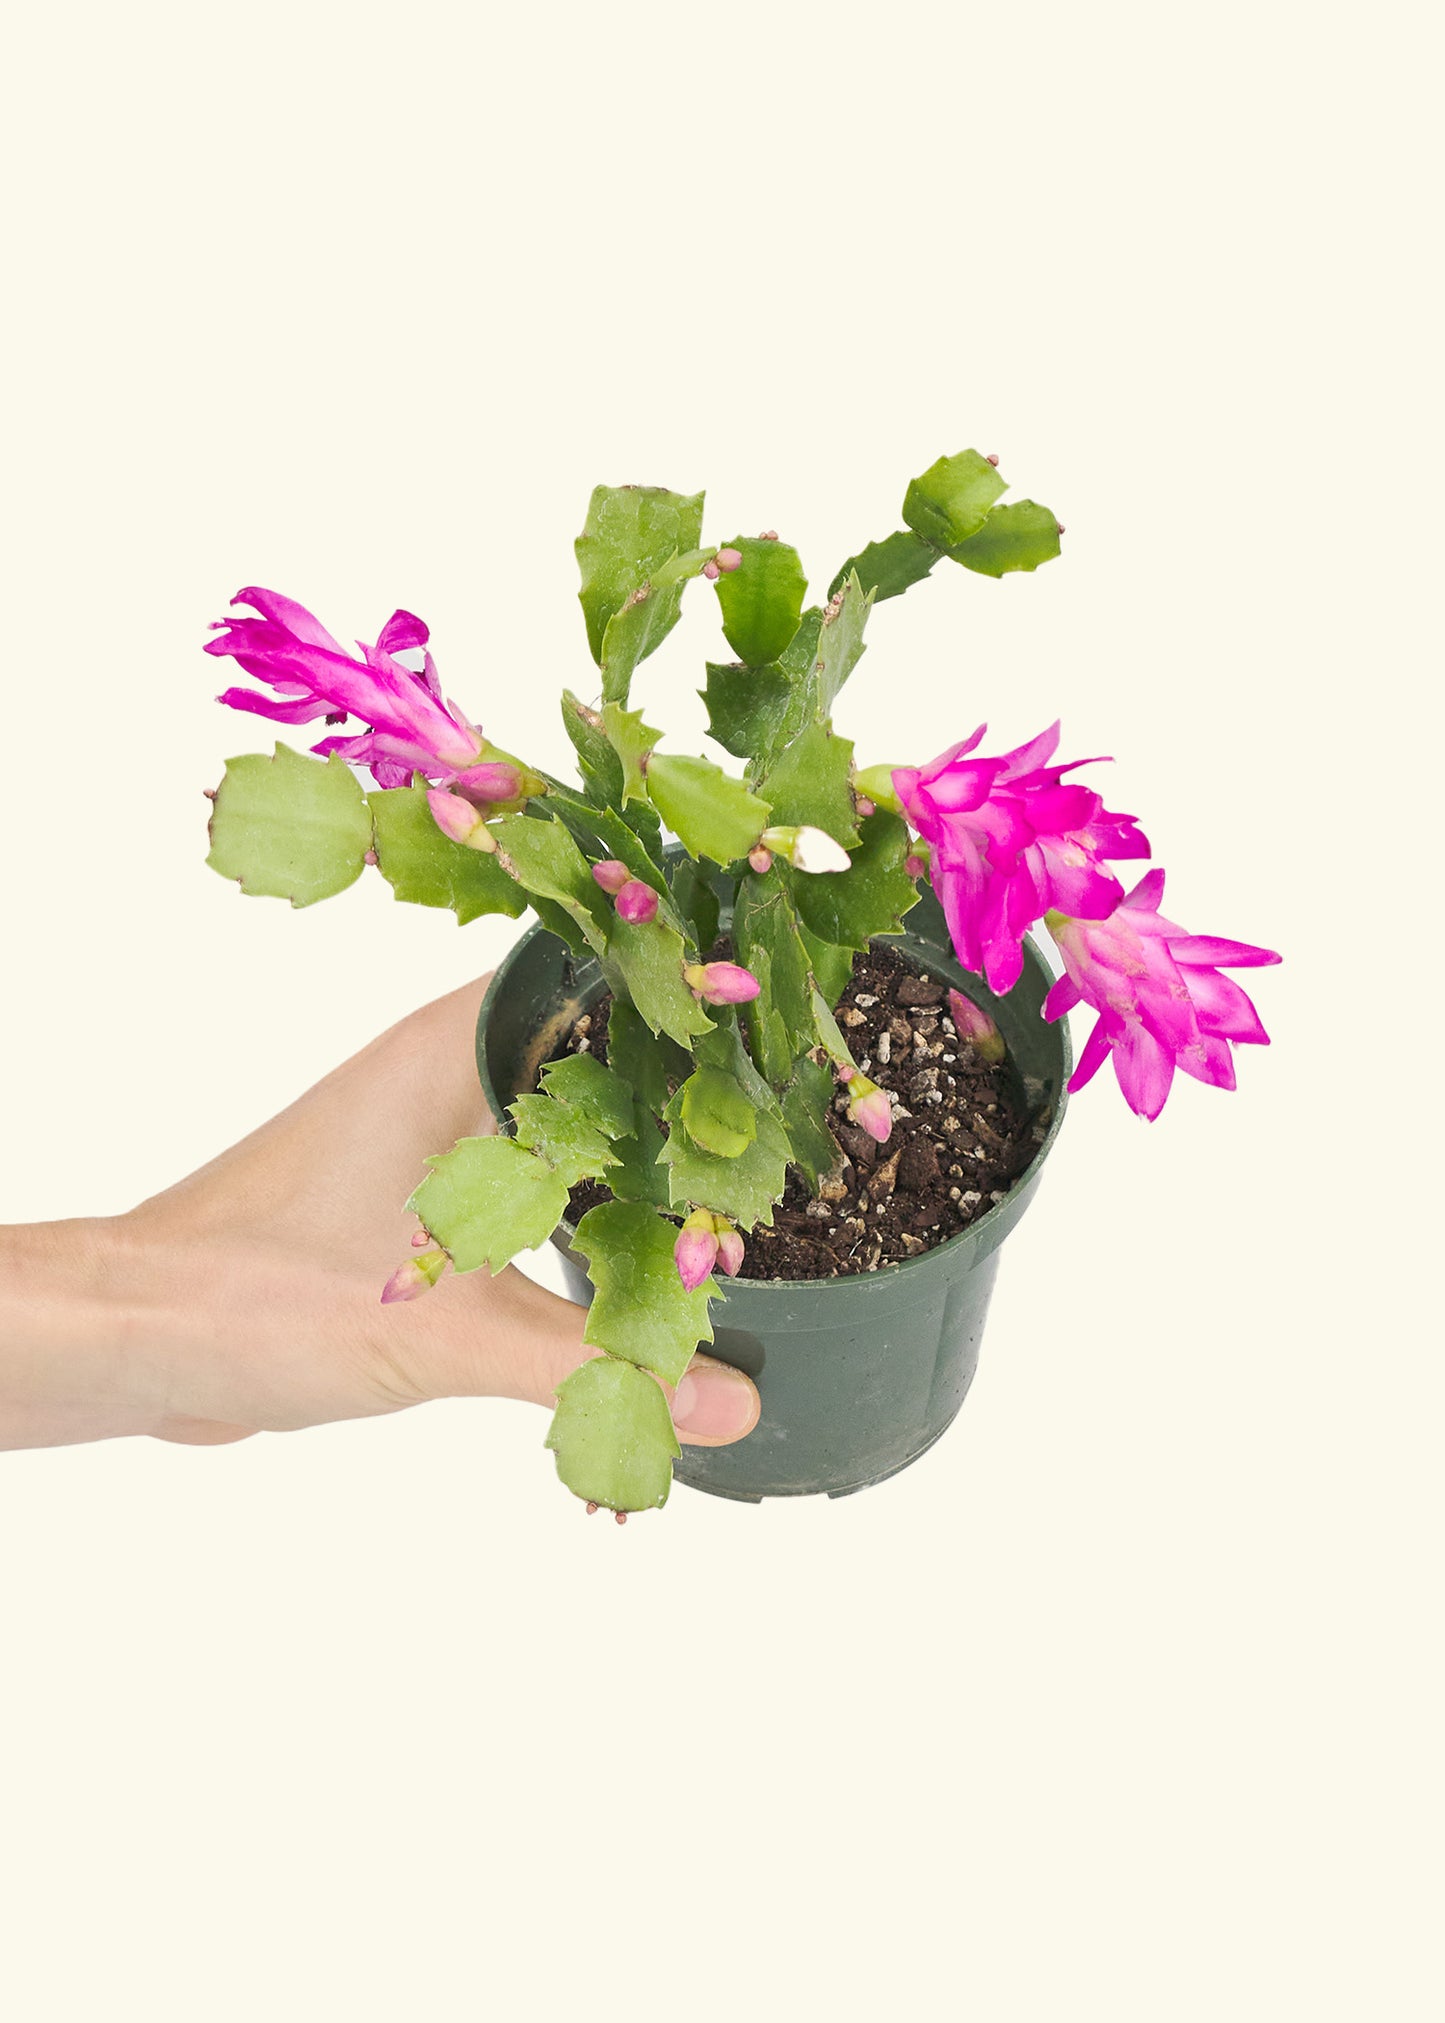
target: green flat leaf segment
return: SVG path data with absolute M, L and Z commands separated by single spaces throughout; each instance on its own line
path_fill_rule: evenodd
M 758 976 L 761 987 L 758 997 L 741 1008 L 755 1064 L 775 1088 L 792 1080 L 795 1060 L 816 1043 L 808 954 L 800 933 L 797 915 L 780 871 L 776 868 L 762 876 L 749 872 L 739 882 L 734 908 L 733 937 L 738 961 Z
M 660 739 L 661 733 L 650 728 L 644 721 L 642 711 L 628 711 L 616 703 L 605 703 L 601 712 L 605 733 L 621 767 L 620 805 L 646 800 L 644 767 L 649 755 Z
M 670 1097 L 669 1082 L 680 1083 L 692 1070 L 691 1052 L 670 1038 L 651 1030 L 634 1006 L 620 998 L 613 1003 L 608 1026 L 609 1064 L 651 1112 L 660 1114 Z
M 677 1384 L 699 1344 L 713 1341 L 708 1302 L 717 1287 L 711 1278 L 689 1293 L 678 1274 L 674 1254 L 678 1230 L 653 1208 L 637 1202 L 608 1201 L 590 1210 L 579 1225 L 573 1246 L 586 1260 L 594 1290 L 583 1341 L 649 1370 L 667 1384 Z
M 570 1106 L 611 1140 L 631 1135 L 633 1127 L 633 1092 L 624 1079 L 590 1054 L 576 1054 L 545 1064 L 541 1076 L 548 1095 Z
M 664 1033 L 684 1047 L 711 1028 L 711 1019 L 683 980 L 682 970 L 688 958 L 682 936 L 659 917 L 650 923 L 627 922 L 614 912 L 605 945 L 603 968 L 615 992 L 628 998 L 654 1033 Z
M 679 1092 L 679 1114 L 683 1128 L 694 1144 L 728 1159 L 740 1155 L 757 1136 L 757 1115 L 748 1097 L 736 1079 L 721 1069 L 703 1066 L 690 1077 Z
M 909 845 L 908 827 L 900 817 L 881 811 L 859 823 L 860 841 L 847 872 L 816 876 L 788 874 L 794 906 L 805 927 L 822 942 L 859 951 L 875 936 L 900 931 L 903 915 L 918 901 L 918 887 L 905 868 Z
M 940 549 L 910 530 L 902 529 L 880 542 L 871 543 L 844 563 L 828 588 L 830 598 L 841 588 L 850 574 L 856 574 L 864 594 L 872 591 L 875 603 L 899 595 L 928 575 L 942 553 Z
M 581 580 L 580 597 L 593 659 L 601 666 L 607 626 L 633 593 L 666 564 L 699 546 L 701 534 L 704 494 L 684 495 L 654 486 L 595 487 L 582 533 L 575 545 Z
M 428 1160 L 431 1171 L 406 1204 L 451 1256 L 457 1272 L 470 1272 L 489 1264 L 495 1275 L 519 1252 L 536 1248 L 550 1237 L 566 1210 L 570 1184 L 547 1163 L 512 1140 L 500 1136 L 462 1139 L 452 1151 Z
M 585 1362 L 559 1387 L 557 1408 L 545 1444 L 555 1455 L 559 1478 L 578 1497 L 619 1512 L 663 1507 L 670 1491 L 673 1460 L 681 1453 L 665 1396 L 651 1375 L 629 1363 L 604 1355 Z
M 792 1148 L 780 1119 L 766 1110 L 758 1113 L 756 1139 L 735 1157 L 721 1156 L 694 1144 L 682 1123 L 680 1091 L 663 1113 L 672 1129 L 660 1156 L 668 1171 L 671 1202 L 678 1209 L 692 1202 L 726 1214 L 745 1230 L 772 1221 L 773 1204 L 782 1196 Z
M 359 877 L 372 841 L 370 816 L 357 778 L 341 758 L 304 757 L 278 742 L 273 756 L 247 755 L 228 760 L 210 820 L 210 850 L 206 862 L 221 875 L 238 881 L 246 895 L 283 897 L 300 908 L 342 891 Z
M 823 611 L 812 675 L 813 714 L 820 722 L 830 717 L 837 695 L 865 650 L 862 636 L 872 605 L 872 596 L 864 592 L 856 577 L 850 575 Z
M 726 544 L 743 557 L 737 570 L 720 573 L 714 583 L 726 639 L 739 659 L 753 668 L 774 661 L 791 642 L 799 623 L 808 582 L 796 549 L 780 541 L 738 536 Z
M 848 850 L 858 842 L 855 807 L 851 784 L 854 744 L 836 735 L 825 721 L 806 726 L 788 745 L 766 777 L 762 787 L 770 807 L 770 826 L 808 824 L 823 829 Z
M 723 866 L 748 854 L 769 820 L 769 805 L 751 793 L 744 782 L 726 774 L 709 759 L 653 752 L 647 772 L 647 790 L 653 805 L 693 858 L 706 857 Z
M 619 704 L 626 701 L 634 668 L 657 647 L 679 618 L 682 593 L 687 581 L 698 575 L 714 551 L 694 548 L 685 554 L 674 554 L 635 589 L 609 621 L 602 642 L 603 699 Z
M 937 547 L 948 549 L 966 540 L 980 529 L 992 506 L 1006 488 L 1006 483 L 993 464 L 972 448 L 950 457 L 942 457 L 909 484 L 903 506 L 903 519 L 912 530 Z
M 515 1142 L 545 1160 L 570 1189 L 586 1178 L 600 1179 L 619 1162 L 605 1134 L 579 1110 L 549 1093 L 524 1094 L 511 1106 L 510 1114 L 515 1124 Z
M 491 912 L 517 917 L 527 909 L 527 895 L 497 862 L 495 856 L 456 843 L 441 831 L 430 811 L 424 787 L 374 790 L 366 797 L 374 824 L 376 854 L 379 868 L 400 901 L 453 910 L 460 925 Z
M 977 533 L 949 551 L 950 558 L 976 573 L 995 578 L 1017 571 L 1030 572 L 1060 554 L 1059 524 L 1052 510 L 1029 499 L 995 507 Z
M 604 897 L 592 877 L 590 866 L 562 822 L 519 814 L 505 817 L 492 826 L 504 861 L 525 890 L 564 909 L 575 921 L 586 940 L 601 954 L 606 945 Z
M 835 1083 L 831 1068 L 805 1055 L 798 1064 L 796 1078 L 783 1095 L 783 1115 L 795 1163 L 802 1169 L 811 1187 L 816 1188 L 819 1179 L 839 1162 L 839 1149 L 828 1124 Z
M 750 773 L 780 749 L 797 704 L 794 683 L 781 665 L 761 667 L 707 663 L 706 685 L 701 693 L 709 714 L 708 734 L 730 754 L 752 762 Z M 815 626 L 821 614 L 808 614 Z
M 562 711 L 564 727 L 577 755 L 579 769 L 586 789 L 603 804 L 614 807 L 620 805 L 625 786 L 622 764 L 605 731 L 599 714 L 585 705 L 571 690 L 563 690 Z

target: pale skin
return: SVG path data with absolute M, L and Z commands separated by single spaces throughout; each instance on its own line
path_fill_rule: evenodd
M 476 1083 L 470 1048 L 485 978 L 412 1013 L 242 1142 L 178 1184 L 120 1216 L 0 1228 L 0 1449 L 53 1446 L 136 1434 L 202 1446 L 394 1411 L 452 1396 L 503 1396 L 550 1407 L 559 1382 L 586 1357 L 583 1311 L 512 1269 L 447 1277 L 424 1298 L 384 1307 L 379 1291 L 406 1256 L 417 1225 L 401 1206 L 424 1173 L 424 1159 L 463 1136 L 493 1129 Z M 672 1398 L 681 1440 L 718 1446 L 746 1436 L 758 1420 L 758 1395 L 747 1377 L 699 1355 Z

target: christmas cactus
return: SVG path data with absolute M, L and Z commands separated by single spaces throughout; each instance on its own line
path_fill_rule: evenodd
M 711 1336 L 710 1303 L 797 1170 L 816 1189 L 839 1161 L 835 1122 L 887 1141 L 898 1104 L 853 1058 L 834 1012 L 860 950 L 898 930 L 925 885 L 938 894 L 959 962 L 1003 994 L 1019 979 L 1024 931 L 1043 921 L 1063 958 L 1046 1017 L 1086 1004 L 1098 1014 L 1070 1089 L 1111 1058 L 1124 1099 L 1143 1117 L 1158 1116 L 1175 1070 L 1233 1088 L 1232 1043 L 1266 1041 L 1252 1002 L 1221 970 L 1278 960 L 1253 945 L 1190 934 L 1162 917 L 1163 871 L 1151 870 L 1127 893 L 1112 866 L 1150 854 L 1142 831 L 1056 761 L 1058 725 L 1002 756 L 981 755 L 982 728 L 924 765 L 857 763 L 831 721 L 837 696 L 860 662 L 872 606 L 919 583 L 944 561 L 988 578 L 1035 569 L 1060 553 L 1056 515 L 1029 499 L 1005 504 L 997 460 L 970 450 L 939 460 L 906 488 L 900 529 L 860 550 L 810 607 L 800 554 L 773 532 L 702 544 L 703 497 L 647 487 L 597 488 L 576 546 L 586 638 L 598 673 L 560 702 L 578 778 L 571 784 L 497 745 L 443 692 L 422 621 L 398 610 L 373 643 L 348 652 L 302 605 L 258 587 L 242 590 L 206 650 L 233 659 L 256 686 L 228 687 L 221 701 L 292 727 L 324 721 L 330 732 L 304 756 L 287 746 L 230 761 L 213 801 L 210 864 L 245 890 L 307 905 L 342 891 L 372 865 L 400 899 L 453 911 L 460 922 L 528 909 L 578 955 L 591 951 L 611 992 L 606 1062 L 584 1050 L 553 1060 L 493 1134 L 439 1149 L 408 1204 L 419 1220 L 411 1251 L 379 1295 L 392 1301 L 426 1294 L 447 1271 L 498 1270 L 554 1234 L 581 1183 L 603 1193 L 571 1237 L 595 1288 L 584 1339 L 596 1353 L 562 1384 L 548 1441 L 563 1481 L 581 1500 L 622 1514 L 665 1503 L 678 1450 L 665 1393 Z M 709 734 L 741 770 L 670 750 L 629 700 L 633 672 L 676 624 L 687 585 L 709 583 L 730 655 L 706 666 Z M 957 1044 L 997 1061 L 1004 1046 L 990 1017 L 956 990 L 948 1000 Z

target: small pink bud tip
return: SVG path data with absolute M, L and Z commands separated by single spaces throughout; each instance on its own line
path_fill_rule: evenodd
M 692 1213 L 684 1223 L 674 1245 L 674 1256 L 679 1275 L 686 1291 L 690 1292 L 698 1288 L 710 1274 L 718 1256 L 719 1244 L 711 1216 L 705 1209 Z
M 438 1246 L 419 1253 L 399 1267 L 387 1282 L 381 1294 L 381 1304 L 391 1304 L 420 1297 L 437 1283 L 448 1261 L 447 1253 Z
M 776 530 L 766 530 L 758 538 L 769 541 L 777 541 L 779 536 Z
M 207 789 L 202 791 L 205 798 L 214 803 L 217 799 L 218 790 L 212 789 Z
M 632 879 L 632 874 L 628 866 L 619 860 L 602 860 L 592 866 L 592 875 L 597 884 L 605 891 L 615 897 Z
M 865 819 L 877 813 L 876 803 L 866 796 L 859 795 L 855 797 L 855 805 L 858 816 Z
M 424 1229 L 418 1229 L 411 1238 L 412 1247 L 418 1249 L 426 1248 L 432 1240 L 428 1231 Z
M 773 862 L 771 852 L 759 844 L 749 854 L 748 860 L 752 870 L 760 875 L 766 874 L 770 869 Z
M 706 580 L 715 581 L 720 573 L 716 560 L 711 560 L 703 565 L 702 574 Z
M 923 877 L 928 869 L 927 860 L 915 854 L 911 854 L 905 861 L 905 870 L 908 876 L 915 879 Z
M 1058 535 L 1061 536 L 1065 533 L 1065 526 L 1061 523 L 1056 523 L 1056 530 Z
M 988 454 L 985 460 L 992 466 L 997 467 L 1000 459 L 998 454 Z
M 615 1522 L 619 1525 L 624 1525 L 627 1521 L 627 1513 L 623 1511 L 618 1511 L 614 1513 L 615 1517 Z
M 835 1063 L 835 1071 L 839 1083 L 846 1086 L 859 1072 L 852 1062 Z
M 735 1276 L 744 1260 L 745 1250 L 744 1239 L 736 1229 L 728 1228 L 718 1236 L 717 1268 L 728 1276 Z
M 717 567 L 722 572 L 731 573 L 737 570 L 741 565 L 743 557 L 740 551 L 732 548 L 724 548 L 719 550 L 715 558 Z
M 752 973 L 739 965 L 724 961 L 689 966 L 684 969 L 684 979 L 696 996 L 714 1005 L 749 1002 L 759 996 L 760 984 Z
M 852 1121 L 880 1143 L 886 1142 L 891 1134 L 892 1119 L 890 1102 L 887 1093 L 860 1072 L 850 1078 L 848 1115 Z
M 469 801 L 444 789 L 434 788 L 427 792 L 428 805 L 439 829 L 453 841 L 465 845 L 481 822 L 477 812 Z
M 370 867 L 376 867 L 379 861 L 375 850 L 368 850 L 364 856 L 364 864 Z
M 621 887 L 615 898 L 616 910 L 620 918 L 635 924 L 645 924 L 655 919 L 659 904 L 658 895 L 652 887 L 634 877 Z
M 948 995 L 949 1010 L 958 1036 L 968 1042 L 982 1059 L 996 1065 L 1003 1061 L 1006 1051 L 1004 1042 L 995 1023 L 988 1014 L 957 990 L 951 989 Z
M 591 1516 L 597 1514 L 599 1507 L 595 1501 L 588 1501 L 585 1507 L 587 1516 Z

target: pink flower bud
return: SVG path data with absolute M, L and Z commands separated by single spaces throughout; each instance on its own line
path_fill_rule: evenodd
M 759 981 L 745 967 L 721 960 L 703 965 L 690 965 L 684 968 L 684 979 L 696 996 L 714 1005 L 748 1002 L 757 997 L 760 990 Z
M 760 875 L 766 874 L 772 866 L 772 856 L 770 852 L 759 843 L 749 854 L 748 860 L 752 870 Z
M 428 1247 L 432 1240 L 428 1231 L 420 1227 L 413 1235 L 411 1239 L 412 1248 L 423 1249 Z
M 905 863 L 905 870 L 908 876 L 915 879 L 919 879 L 925 875 L 928 869 L 928 860 L 916 854 L 910 854 Z
M 724 548 L 719 550 L 715 558 L 717 567 L 721 572 L 730 573 L 736 571 L 741 565 L 743 557 L 740 551 L 732 548 Z
M 438 1246 L 420 1252 L 397 1269 L 386 1283 L 381 1295 L 381 1303 L 388 1304 L 410 1300 L 421 1296 L 436 1284 L 449 1261 L 447 1252 Z
M 525 784 L 521 773 L 516 766 L 505 762 L 484 762 L 455 774 L 455 783 L 468 798 L 481 806 L 509 802 L 522 798 Z
M 856 812 L 860 818 L 867 819 L 877 812 L 876 803 L 864 795 L 857 795 L 855 799 Z
M 848 1085 L 849 1102 L 848 1113 L 850 1120 L 864 1130 L 880 1144 L 886 1142 L 891 1134 L 892 1116 L 889 1097 L 883 1089 L 859 1072 L 850 1077 Z
M 604 860 L 592 865 L 592 875 L 597 884 L 605 891 L 615 897 L 632 879 L 632 874 L 628 866 L 619 860 Z
M 995 453 L 987 455 L 985 460 L 992 466 L 997 467 L 1000 460 L 998 454 Z
M 639 924 L 652 921 L 657 915 L 659 902 L 657 893 L 651 886 L 635 878 L 630 878 L 616 894 L 615 904 L 619 917 L 631 923 Z
M 703 565 L 702 573 L 705 579 L 712 581 L 716 580 L 720 572 L 716 561 L 711 560 Z
M 949 1010 L 958 1036 L 969 1043 L 980 1057 L 991 1064 L 1000 1064 L 1005 1058 L 1005 1044 L 994 1021 L 980 1008 L 956 989 L 950 989 L 948 996 Z
M 779 536 L 776 530 L 765 530 L 758 538 L 769 541 L 777 541 Z
M 735 1277 L 744 1259 L 745 1249 L 743 1236 L 735 1228 L 729 1227 L 718 1235 L 717 1267 L 726 1275 Z
M 483 850 L 495 850 L 495 843 L 486 829 L 483 818 L 469 801 L 444 789 L 434 788 L 427 792 L 428 806 L 439 828 L 455 843 Z
M 674 1257 L 684 1288 L 690 1292 L 698 1288 L 709 1275 L 718 1257 L 719 1245 L 711 1214 L 705 1210 L 696 1210 L 685 1221 L 674 1245 Z

